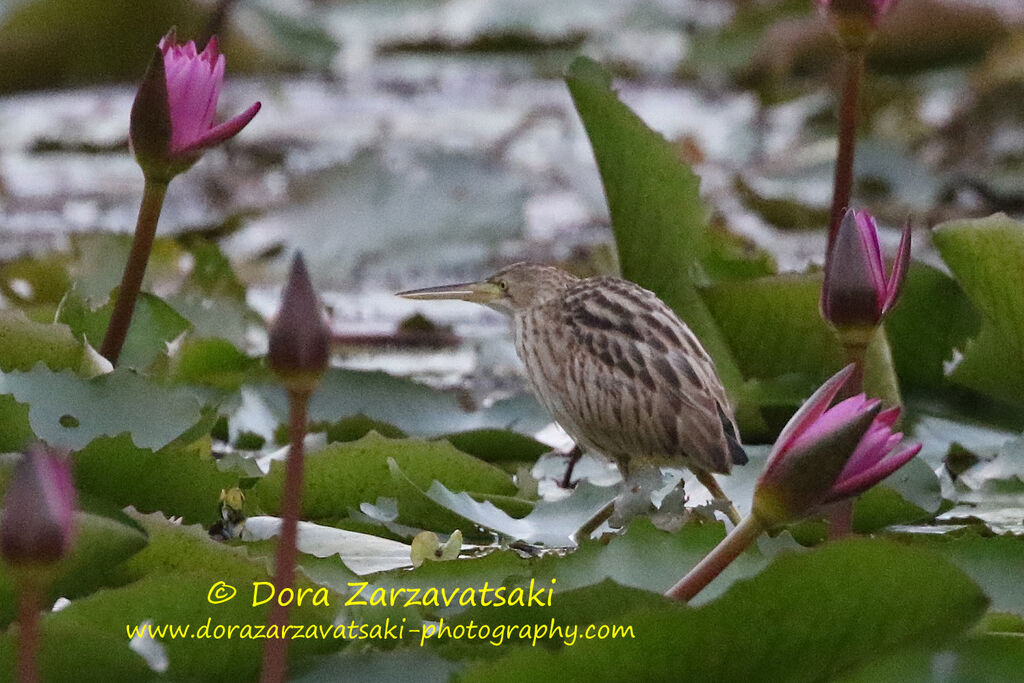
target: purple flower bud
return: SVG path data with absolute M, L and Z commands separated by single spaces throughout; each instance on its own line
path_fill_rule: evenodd
M 69 552 L 74 538 L 75 494 L 66 453 L 52 449 L 38 442 L 30 446 L 16 466 L 4 500 L 3 515 L 0 525 L 0 553 L 7 562 L 17 566 L 33 566 L 54 564 Z
M 891 432 L 899 413 L 899 407 L 880 411 L 880 402 L 859 394 L 828 408 L 853 370 L 852 364 L 830 378 L 796 413 L 779 435 L 755 489 L 753 511 L 768 526 L 801 519 L 813 513 L 820 507 L 861 493 L 891 474 L 914 456 L 922 447 L 918 443 L 896 452 L 903 435 Z
M 268 362 L 272 370 L 283 378 L 290 387 L 311 389 L 328 366 L 331 335 L 321 313 L 319 300 L 313 288 L 303 259 L 300 254 L 296 254 L 291 269 L 288 282 L 283 292 L 281 306 L 275 321 L 270 329 Z
M 822 10 L 845 14 L 853 14 L 862 16 L 870 21 L 876 26 L 881 20 L 896 4 L 897 0 L 817 0 L 817 4 Z
M 260 109 L 259 101 L 237 116 L 219 125 L 213 124 L 225 69 L 225 57 L 218 53 L 216 38 L 211 38 L 202 52 L 198 54 L 193 41 L 178 46 L 173 29 L 160 42 L 141 84 L 132 107 L 129 138 L 138 163 L 149 178 L 166 182 L 193 165 L 205 150 L 232 137 L 248 124 Z
M 868 44 L 881 21 L 892 9 L 898 0 L 817 0 L 818 8 L 829 15 L 841 41 L 847 49 L 861 49 Z
M 891 274 L 887 277 L 878 239 L 875 221 L 867 212 L 848 210 L 840 224 L 834 244 L 826 259 L 821 301 L 822 316 L 837 328 L 858 327 L 875 327 L 896 302 L 909 265 L 911 238 L 909 224 L 904 230 Z

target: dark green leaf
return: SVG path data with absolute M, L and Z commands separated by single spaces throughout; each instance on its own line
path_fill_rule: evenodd
M 130 325 L 119 360 L 119 364 L 143 369 L 159 356 L 166 353 L 168 344 L 190 328 L 190 324 L 170 306 L 157 296 L 142 291 L 138 297 Z M 58 314 L 58 322 L 67 324 L 78 338 L 98 346 L 102 342 L 112 314 L 116 291 L 107 303 L 94 310 L 76 290 L 70 290 L 62 302 Z
M 963 359 L 950 375 L 952 381 L 1005 400 L 1021 403 L 1024 393 L 1024 297 L 1024 225 L 1000 213 L 989 218 L 948 222 L 936 227 L 933 232 L 933 239 L 944 260 L 982 316 L 981 331 L 963 349 Z
M 388 462 L 392 458 L 407 477 L 419 487 L 425 489 L 436 479 L 457 490 L 512 495 L 516 489 L 509 476 L 493 466 L 461 452 L 446 443 L 415 440 L 388 439 L 372 432 L 358 441 L 331 444 L 324 449 L 307 455 L 302 499 L 304 516 L 311 519 L 323 519 L 343 516 L 364 502 L 375 503 L 379 497 L 397 497 L 398 489 L 390 474 Z M 266 511 L 276 513 L 279 509 L 284 471 L 283 463 L 275 462 L 269 474 L 256 483 L 251 494 Z
M 524 647 L 493 663 L 472 669 L 459 680 L 474 681 L 571 680 L 610 681 L 633 680 L 678 680 L 682 669 L 688 681 L 763 680 L 812 681 L 827 679 L 907 646 L 940 646 L 962 632 L 981 616 L 988 600 L 962 572 L 932 554 L 877 540 L 857 539 L 832 544 L 806 554 L 781 556 L 756 578 L 734 585 L 722 598 L 695 609 L 675 604 L 616 617 L 613 623 L 633 627 L 634 637 L 586 641 L 552 654 Z
M 720 375 L 727 389 L 736 390 L 743 381 L 725 337 L 721 333 L 695 286 L 699 276 L 699 264 L 707 248 L 707 210 L 699 195 L 699 179 L 664 138 L 650 128 L 620 101 L 610 86 L 610 76 L 596 62 L 580 56 L 571 64 L 566 81 L 592 145 L 608 201 L 623 276 L 655 292 L 686 321 L 715 360 Z
M 0 393 L 12 395 L 18 402 L 30 404 L 29 417 L 33 432 L 52 445 L 75 449 L 82 448 L 98 437 L 129 433 L 133 442 L 141 448 L 162 448 L 201 421 L 199 405 L 189 392 L 183 389 L 159 386 L 127 369 L 118 369 L 111 373 L 90 379 L 79 378 L 69 371 L 53 372 L 41 366 L 27 372 L 10 372 L 0 376 Z
M 188 522 L 201 522 L 208 525 L 218 519 L 218 503 L 220 490 L 237 485 L 239 475 L 229 472 L 221 472 L 211 457 L 200 448 L 171 446 L 155 452 L 135 447 L 126 435 L 96 439 L 83 449 L 73 454 L 76 486 L 82 491 L 113 502 L 120 506 L 132 505 L 142 512 L 161 511 L 168 515 L 181 516 Z

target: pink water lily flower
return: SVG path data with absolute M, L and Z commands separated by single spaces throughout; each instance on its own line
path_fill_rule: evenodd
M 798 520 L 813 513 L 822 506 L 854 496 L 868 489 L 897 470 L 917 454 L 922 445 L 914 444 L 897 450 L 903 434 L 891 431 L 899 415 L 899 407 L 881 410 L 880 401 L 858 394 L 828 408 L 853 370 L 852 364 L 836 374 L 820 387 L 796 413 L 779 435 L 755 490 L 754 513 L 767 525 Z
M 188 168 L 197 161 L 205 150 L 236 135 L 253 119 L 261 106 L 258 101 L 238 115 L 219 125 L 213 125 L 225 70 L 225 56 L 219 53 L 216 38 L 211 38 L 202 52 L 198 52 L 193 41 L 178 45 L 173 29 L 160 42 L 134 101 L 131 115 L 130 140 L 137 159 L 147 175 L 156 180 L 167 180 Z
M 829 254 L 826 259 L 824 281 L 821 297 L 821 308 L 824 318 L 837 327 L 865 326 L 875 327 L 896 302 L 909 266 L 911 237 L 909 225 L 904 229 L 891 274 L 887 276 L 877 234 L 875 219 L 865 211 L 848 210 L 844 216 Z
M 76 496 L 65 452 L 51 449 L 39 442 L 30 446 L 16 465 L 4 499 L 2 520 L 0 524 L 0 553 L 5 561 L 18 566 L 34 566 L 54 564 L 68 553 L 75 536 L 74 523 Z

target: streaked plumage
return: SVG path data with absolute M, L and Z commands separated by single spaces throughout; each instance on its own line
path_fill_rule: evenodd
M 691 467 L 706 482 L 708 472 L 725 473 L 748 460 L 740 444 L 733 414 L 713 362 L 689 328 L 653 293 L 629 281 L 613 277 L 578 278 L 554 267 L 520 263 L 506 268 L 482 282 L 402 292 L 402 296 L 421 299 L 454 298 L 483 303 L 511 315 L 516 348 L 533 392 L 555 419 L 579 445 L 614 459 L 626 477 L 631 462 L 645 461 Z

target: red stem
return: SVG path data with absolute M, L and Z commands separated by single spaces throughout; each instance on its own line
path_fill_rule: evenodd
M 116 365 L 128 332 L 154 240 L 158 222 L 168 185 L 166 182 L 156 182 L 147 178 L 139 211 L 135 233 L 130 253 L 123 275 L 111 319 L 101 346 L 100 352 L 111 364 Z
M 845 76 L 840 105 L 838 147 L 834 179 L 834 190 L 829 222 L 828 249 L 826 253 L 830 254 L 843 213 L 850 205 L 855 149 L 859 90 L 865 67 L 864 50 L 845 51 L 844 64 Z
M 706 556 L 687 574 L 666 592 L 664 596 L 687 602 L 704 588 L 759 537 L 764 529 L 761 523 L 752 513 L 744 519 Z
M 39 636 L 39 605 L 41 596 L 35 586 L 23 585 L 19 588 L 17 603 L 17 616 L 19 627 L 17 653 L 17 683 L 36 683 L 40 680 L 37 664 L 37 655 Z
M 278 596 L 282 590 L 293 586 L 295 572 L 297 525 L 300 513 L 304 458 L 303 443 L 307 428 L 307 410 L 311 392 L 307 390 L 289 390 L 290 406 L 290 433 L 291 445 L 286 464 L 284 494 L 281 510 L 282 526 L 277 545 L 274 582 Z M 284 683 L 287 670 L 287 656 L 288 640 L 282 637 L 269 639 L 265 642 L 261 682 L 266 683 Z M 289 605 L 274 601 L 267 623 L 271 628 L 275 626 L 280 636 L 289 622 Z

